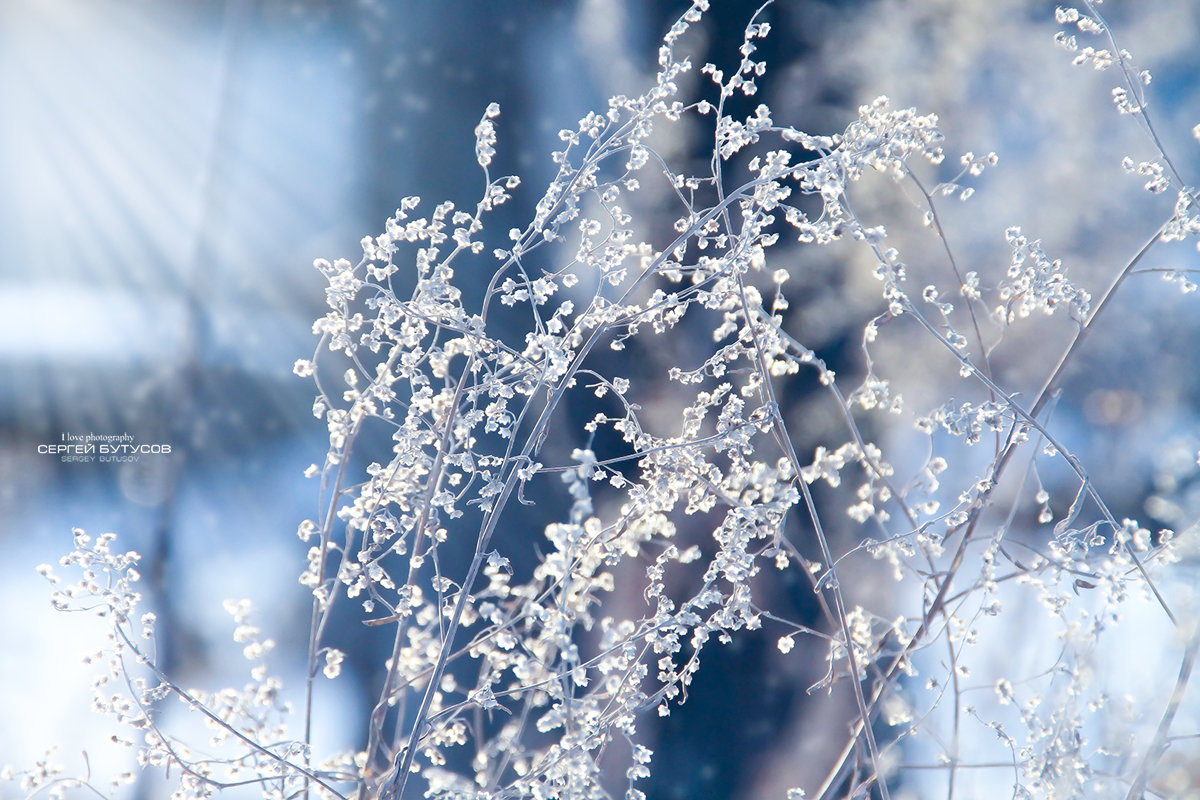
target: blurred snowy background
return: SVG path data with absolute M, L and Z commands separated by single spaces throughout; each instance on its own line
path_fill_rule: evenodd
M 54 562 L 69 549 L 71 527 L 118 532 L 121 546 L 143 553 L 148 601 L 160 615 L 165 662 L 183 685 L 239 684 L 244 670 L 221 600 L 249 597 L 265 632 L 279 642 L 275 668 L 298 688 L 309 604 L 296 579 L 306 553 L 294 529 L 316 507 L 315 487 L 301 473 L 325 454 L 324 428 L 310 414 L 312 387 L 291 374 L 292 362 L 312 353 L 311 321 L 323 308 L 323 284 L 311 264 L 315 257 L 356 257 L 360 237 L 377 232 L 405 194 L 473 203 L 481 186 L 472 154 L 474 124 L 492 100 L 503 107 L 497 172 L 519 173 L 531 190 L 508 214 L 522 218 L 549 177 L 556 134 L 614 93 L 637 91 L 652 74 L 657 39 L 685 6 L 664 0 L 564 0 L 560 2 L 245 0 L 0 0 L 0 677 L 0 763 L 29 765 L 55 744 L 59 761 L 107 769 L 106 720 L 90 714 L 90 672 L 79 659 L 99 644 L 91 620 L 52 614 L 35 565 Z M 969 204 L 945 206 L 947 238 L 981 270 L 1007 264 L 1004 228 L 1020 224 L 1096 295 L 1169 212 L 1171 197 L 1150 199 L 1119 162 L 1152 154 L 1138 126 L 1114 113 L 1108 94 L 1115 77 L 1076 66 L 1053 43 L 1053 4 L 1020 0 L 837 1 L 779 0 L 766 14 L 775 29 L 763 48 L 771 68 L 756 101 L 770 104 L 777 120 L 821 135 L 838 131 L 877 94 L 941 117 L 951 159 L 968 150 L 1001 155 Z M 1067 384 L 1078 405 L 1056 411 L 1056 420 L 1114 500 L 1116 513 L 1183 529 L 1194 523 L 1200 503 L 1194 472 L 1200 393 L 1195 305 L 1152 275 L 1131 287 Z M 799 784 L 822 722 L 802 695 L 810 680 L 779 660 L 765 639 L 703 669 L 690 702 L 657 732 L 652 798 L 767 797 Z M 1184 0 L 1105 4 L 1122 44 L 1156 77 L 1146 92 L 1165 145 L 1188 180 L 1200 180 L 1200 148 L 1189 132 L 1200 120 L 1200 5 Z M 850 269 L 834 249 L 805 266 L 802 310 L 806 343 L 852 375 L 858 333 L 878 298 L 867 269 Z M 130 434 L 140 443 L 169 443 L 172 452 L 127 463 L 66 463 L 37 449 L 66 435 Z M 697 62 L 733 59 L 754 2 L 718 0 L 694 41 Z M 355 745 L 364 702 L 351 680 L 327 685 L 325 743 Z M 1035 358 L 1052 328 L 1033 328 L 1026 358 L 1003 365 L 1012 381 L 1036 383 L 1056 353 Z M 934 371 L 909 375 L 905 392 L 915 406 L 947 393 Z M 1170 682 L 1178 661 L 1148 659 L 1140 680 Z M 1162 249 L 1152 266 L 1197 267 L 1196 251 L 1186 248 L 1169 264 Z M 680 158 L 707 159 L 703 140 L 670 144 Z M 911 264 L 932 244 L 896 234 Z M 894 196 L 859 211 L 899 214 Z M 350 664 L 367 683 L 371 664 Z

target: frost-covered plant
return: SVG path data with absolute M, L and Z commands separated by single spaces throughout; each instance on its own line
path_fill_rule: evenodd
M 655 83 L 640 97 L 618 96 L 562 133 L 556 173 L 527 223 L 495 242 L 488 216 L 524 188 L 517 177 L 492 175 L 500 108 L 489 106 L 474 133 L 484 192 L 473 208 L 406 197 L 381 234 L 363 239 L 361 260 L 316 261 L 328 284 L 317 352 L 294 367 L 319 386 L 313 413 L 328 426 L 329 453 L 309 474 L 321 480 L 321 513 L 298 528 L 310 551 L 301 581 L 313 594 L 306 705 L 293 723 L 262 660 L 270 648 L 239 605 L 230 606 L 253 669 L 244 690 L 187 693 L 154 667 L 151 616 L 137 623 L 135 555 L 110 552 L 111 538 L 78 534 L 68 565 L 83 569 L 83 581 L 56 594 L 58 605 L 99 609 L 113 626 L 97 703 L 123 725 L 143 767 L 166 766 L 181 799 L 252 781 L 269 797 L 638 798 L 654 764 L 644 714 L 668 715 L 683 701 L 710 648 L 765 627 L 783 652 L 819 648 L 828 673 L 811 691 L 849 698 L 854 724 L 816 734 L 840 740 L 818 783 L 789 791 L 788 797 L 889 797 L 931 748 L 952 792 L 956 773 L 982 759 L 958 734 L 973 721 L 995 734 L 1012 797 L 1140 796 L 1154 788 L 1200 640 L 1193 620 L 1161 593 L 1154 575 L 1177 560 L 1174 535 L 1113 514 L 1084 463 L 1060 440 L 1052 416 L 1068 365 L 1155 243 L 1198 236 L 1196 199 L 1159 145 L 1142 91 L 1149 75 L 1135 69 L 1093 4 L 1057 11 L 1060 44 L 1086 64 L 1120 75 L 1113 102 L 1149 132 L 1161 158 L 1126 167 L 1178 198 L 1161 228 L 1100 291 L 1086 288 L 1016 224 L 995 233 L 1012 251 L 1009 265 L 965 264 L 946 242 L 941 281 L 918 286 L 883 224 L 860 216 L 857 193 L 889 191 L 866 177 L 878 172 L 919 201 L 912 222 L 945 242 L 938 198 L 972 194 L 964 185 L 998 160 L 967 153 L 949 170 L 937 117 L 874 99 L 838 134 L 816 136 L 776 122 L 765 104 L 735 119 L 767 67 L 755 54 L 770 27 L 758 13 L 748 23 L 735 70 L 703 64 L 704 98 L 680 97 L 681 79 L 695 69 L 680 42 L 708 7 L 698 0 L 663 38 Z M 1151 596 L 1185 642 L 1177 685 L 1155 726 L 1124 725 L 1093 680 L 1095 647 L 1132 594 Z M 869 253 L 880 292 L 862 326 L 863 375 L 840 377 L 797 332 L 785 287 L 821 247 Z M 337 678 L 346 655 L 329 643 L 333 611 L 348 602 L 390 647 L 360 753 L 312 753 L 314 683 Z M 1018 709 L 1010 722 L 966 700 L 971 654 L 986 620 L 1007 614 L 1007 584 L 1044 606 L 1059 626 L 1060 651 L 1036 672 L 997 679 L 994 706 Z M 1035 387 L 1005 381 L 1006 334 L 1038 315 L 1066 317 L 1072 334 Z M 825 615 L 820 627 L 787 620 L 755 591 L 767 571 L 798 570 Z M 782 393 L 808 376 L 841 429 L 805 456 L 797 447 L 812 436 Z M 960 381 L 954 396 L 910 413 L 899 390 L 915 363 L 947 363 Z M 206 748 L 190 747 L 156 723 L 155 702 L 175 694 L 214 728 Z M 664 157 L 655 142 L 681 124 L 711 137 L 711 159 L 698 171 Z M 705 351 L 650 378 L 640 366 L 616 375 L 606 351 L 693 354 L 702 337 Z M 1074 499 L 1057 514 L 1038 473 L 1054 458 L 1074 477 Z M 533 532 L 525 522 L 526 503 L 560 494 L 561 519 Z M 390 442 L 389 457 L 363 466 L 355 455 L 365 440 Z M 879 560 L 896 579 L 887 593 L 861 589 Z M 663 230 L 638 216 L 667 197 L 674 224 Z M 904 343 L 913 363 L 874 357 L 889 335 Z M 45 770 L 23 774 L 28 788 L 73 786 Z M 619 443 L 617 455 L 597 456 L 597 436 Z M 580 427 L 567 411 L 583 408 L 590 416 Z

